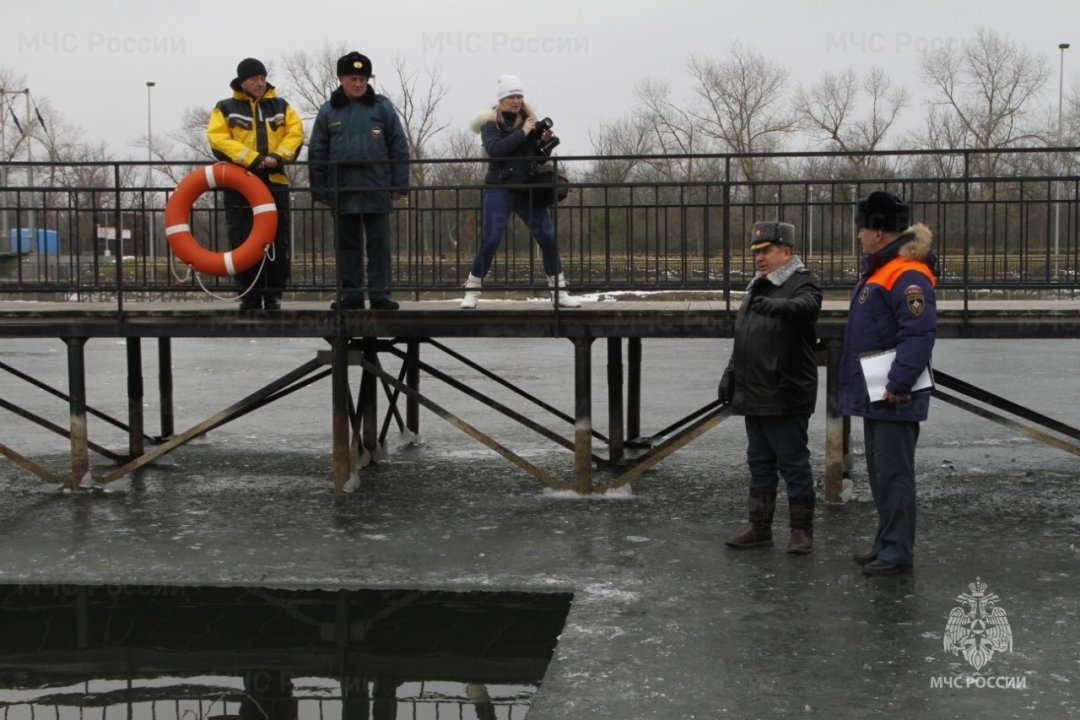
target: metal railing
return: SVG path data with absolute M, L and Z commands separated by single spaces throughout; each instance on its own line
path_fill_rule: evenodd
M 850 288 L 857 276 L 859 249 L 853 221 L 854 199 L 880 188 L 892 190 L 912 202 L 914 218 L 932 227 L 941 289 L 966 298 L 993 292 L 1074 294 L 1080 286 L 1080 176 L 1059 170 L 1080 148 L 995 151 L 913 151 L 860 154 L 827 153 L 755 155 L 580 157 L 558 159 L 560 171 L 570 178 L 571 193 L 552 210 L 564 270 L 577 291 L 704 291 L 724 294 L 743 289 L 755 272 L 746 239 L 751 222 L 777 219 L 796 224 L 798 253 L 827 289 Z M 172 180 L 140 184 L 146 178 L 181 178 L 201 164 L 190 163 L 5 163 L 6 186 L 0 189 L 0 297 L 80 300 L 125 297 L 171 300 L 196 299 L 235 293 L 232 278 L 197 277 L 168 249 L 162 211 L 175 184 Z M 426 297 L 458 293 L 480 241 L 484 159 L 454 159 L 409 163 L 413 181 L 408 200 L 392 215 L 393 283 L 396 294 Z M 338 284 L 332 218 L 325 206 L 312 202 L 304 163 L 292 167 L 292 275 L 289 291 L 294 297 L 331 298 Z M 538 252 L 523 223 L 512 220 L 484 288 L 527 292 L 546 285 Z M 191 213 L 192 232 L 203 246 L 217 252 L 228 250 L 221 193 L 205 193 Z M 767 179 L 740 179 L 750 161 Z

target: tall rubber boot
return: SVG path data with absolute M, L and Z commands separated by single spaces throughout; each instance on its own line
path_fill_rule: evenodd
M 481 293 L 480 289 L 482 286 L 482 278 L 476 276 L 470 273 L 465 283 L 466 292 L 461 303 L 461 309 L 472 309 L 476 308 Z
M 742 532 L 725 540 L 726 545 L 733 548 L 742 549 L 769 546 L 773 544 L 771 528 L 775 509 L 777 490 L 751 488 L 749 492 L 748 507 L 749 523 Z
M 808 554 L 812 552 L 813 546 L 813 522 L 815 499 L 814 495 L 789 498 L 789 509 L 791 533 L 787 549 L 787 553 L 798 554 Z
M 570 296 L 565 290 L 566 284 L 563 272 L 557 275 L 548 277 L 548 286 L 554 289 L 551 294 L 553 304 L 563 308 L 581 308 L 580 302 Z M 557 299 L 554 288 L 558 288 Z

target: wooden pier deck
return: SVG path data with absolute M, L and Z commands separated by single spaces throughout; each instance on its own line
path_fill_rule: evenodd
M 241 314 L 229 301 L 0 302 L 0 338 L 59 338 L 67 344 L 71 422 L 72 467 L 69 477 L 58 478 L 0 441 L 1 453 L 44 479 L 73 489 L 106 485 L 209 430 L 328 375 L 332 377 L 334 489 L 349 490 L 360 466 L 377 456 L 391 419 L 404 431 L 418 434 L 421 406 L 445 420 L 551 487 L 583 493 L 604 492 L 627 482 L 723 420 L 730 411 L 715 400 L 690 411 L 681 421 L 645 437 L 641 427 L 642 340 L 731 337 L 738 302 L 719 299 L 654 299 L 586 302 L 581 309 L 554 311 L 547 300 L 483 300 L 477 310 L 461 311 L 457 299 L 404 301 L 399 311 L 333 311 L 326 301 L 285 301 L 282 311 Z M 571 415 L 547 408 L 573 425 L 573 438 L 564 438 L 539 420 L 510 410 L 420 359 L 420 347 L 440 339 L 498 337 L 569 340 L 574 354 L 574 407 Z M 323 338 L 328 349 L 300 368 L 179 434 L 172 426 L 172 338 Z M 949 300 L 944 292 L 938 304 L 938 338 L 1023 339 L 1080 339 L 1080 300 Z M 127 341 L 129 416 L 125 424 L 131 442 L 127 458 L 117 458 L 118 468 L 100 477 L 89 476 L 89 450 L 96 450 L 86 432 L 85 347 L 92 338 L 123 338 Z M 425 397 L 418 386 L 421 372 L 456 387 L 574 452 L 573 482 L 568 486 Z M 819 322 L 820 356 L 826 383 L 826 500 L 839 498 L 849 431 L 848 421 L 835 412 L 835 379 L 848 304 L 826 300 Z M 162 435 L 150 439 L 143 431 L 142 339 L 157 339 Z M 592 344 L 604 339 L 607 352 L 608 433 L 604 436 L 593 429 Z M 389 375 L 378 358 L 390 354 L 402 360 L 400 375 Z M 349 366 L 361 366 L 362 378 L 355 402 L 348 378 Z M 390 400 L 383 421 L 378 418 L 378 388 L 381 384 Z M 1004 408 L 1038 424 L 1046 419 L 1025 408 Z M 593 471 L 598 467 L 615 470 L 615 476 L 596 484 Z M 979 391 L 976 397 L 1002 410 L 995 396 Z M 13 408 L 5 400 L 4 407 L 34 421 L 31 409 Z M 1079 441 L 1072 428 L 1051 428 Z M 1066 440 L 1064 449 L 1080 454 L 1076 445 Z M 405 406 L 404 419 L 396 406 L 399 397 Z M 644 449 L 631 460 L 628 448 Z M 608 452 L 593 452 L 597 440 Z M 1039 437 L 1061 447 L 1061 439 Z
M 482 300 L 479 309 L 460 311 L 459 298 L 445 300 L 403 301 L 399 311 L 352 311 L 338 315 L 326 301 L 285 301 L 282 311 L 240 314 L 233 302 L 219 300 L 174 302 L 154 301 L 65 302 L 0 301 L 0 337 L 232 337 L 328 337 L 342 334 L 349 337 L 512 337 L 533 338 L 566 337 L 716 338 L 731 337 L 737 299 L 729 305 L 722 300 L 651 300 L 586 302 L 582 308 L 555 312 L 547 300 Z M 1074 338 L 1080 336 L 1080 298 L 1057 300 L 938 300 L 939 338 Z M 847 302 L 826 300 L 819 322 L 819 336 L 824 339 L 842 337 Z

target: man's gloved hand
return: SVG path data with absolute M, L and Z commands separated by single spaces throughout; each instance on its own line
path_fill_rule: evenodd
M 780 315 L 784 302 L 782 299 L 771 298 L 762 296 L 756 296 L 751 300 L 750 310 L 759 314 L 770 317 L 776 317 Z
M 728 404 L 732 402 L 734 391 L 735 381 L 733 373 L 729 371 L 724 372 L 718 386 L 718 399 L 721 403 Z

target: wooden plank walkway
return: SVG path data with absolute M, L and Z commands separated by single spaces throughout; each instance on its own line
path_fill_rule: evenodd
M 423 406 L 553 488 L 558 486 L 550 475 L 425 397 L 419 390 L 420 369 L 449 383 L 456 381 L 420 360 L 420 344 L 443 338 L 563 338 L 573 343 L 575 402 L 572 440 L 548 436 L 574 450 L 574 481 L 569 487 L 580 493 L 602 492 L 627 482 L 723 420 L 730 412 L 715 400 L 693 411 L 680 421 L 648 438 L 641 438 L 642 341 L 650 338 L 731 338 L 737 304 L 713 299 L 630 300 L 587 302 L 579 309 L 554 311 L 548 300 L 482 300 L 478 310 L 462 311 L 458 299 L 403 301 L 401 310 L 336 312 L 324 301 L 285 301 L 282 311 L 239 313 L 234 302 L 220 300 L 173 302 L 85 302 L 0 302 L 0 338 L 60 338 L 67 344 L 71 425 L 72 472 L 63 482 L 72 489 L 115 480 L 193 438 L 329 374 L 332 378 L 334 490 L 348 490 L 363 459 L 378 456 L 381 439 L 376 407 L 380 384 L 393 399 L 380 428 L 384 438 L 392 416 L 406 432 L 419 434 L 419 407 Z M 179 434 L 171 427 L 172 394 L 171 340 L 194 337 L 325 338 L 330 349 L 304 366 Z M 88 452 L 95 448 L 86 435 L 85 356 L 86 341 L 100 337 L 128 339 L 129 461 L 101 478 L 90 478 Z M 939 301 L 938 338 L 1024 339 L 1080 339 L 1080 300 L 984 300 L 968 302 L 947 299 Z M 845 301 L 826 301 L 819 323 L 820 357 L 826 380 L 826 500 L 839 499 L 850 423 L 835 412 L 836 379 L 847 306 Z M 144 449 L 141 340 L 157 338 L 163 443 L 148 451 Z M 592 429 L 592 343 L 604 339 L 608 358 L 608 437 L 601 436 Z M 49 482 L 58 480 L 12 448 L 0 445 L 0 452 Z M 379 355 L 396 355 L 402 362 L 402 374 L 395 378 L 382 368 Z M 600 484 L 593 483 L 593 468 L 623 466 L 617 476 Z M 348 378 L 349 366 L 362 367 L 360 389 L 354 404 Z M 538 422 L 495 407 L 511 419 L 545 433 Z M 630 462 L 625 450 L 635 442 L 647 451 Z M 606 457 L 593 453 L 596 438 L 608 447 Z M 460 389 L 483 401 L 483 394 L 461 383 Z M 396 408 L 397 397 L 406 405 L 405 421 Z M 27 417 L 33 411 L 9 408 Z
M 215 300 L 207 302 L 125 301 L 121 311 L 114 302 L 34 302 L 0 301 L 0 337 L 230 337 L 324 337 L 342 335 L 349 337 L 569 337 L 714 338 L 731 337 L 737 300 L 729 307 L 721 300 L 686 300 L 585 302 L 581 309 L 553 311 L 550 303 L 542 300 L 520 301 L 482 300 L 478 310 L 461 311 L 458 300 L 403 301 L 399 311 L 352 311 L 339 315 L 323 301 L 286 301 L 282 311 L 240 314 L 232 302 Z M 1080 298 L 1063 300 L 1021 300 L 939 301 L 939 337 L 1004 338 L 1080 338 Z M 841 337 L 848 303 L 842 301 L 825 301 L 819 324 L 819 336 L 825 339 Z

